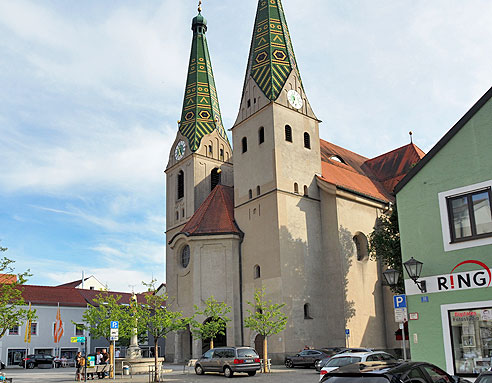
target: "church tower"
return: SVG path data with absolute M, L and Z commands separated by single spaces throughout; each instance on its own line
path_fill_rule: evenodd
M 286 303 L 285 309 L 289 319 L 288 328 L 279 336 L 268 341 L 273 358 L 281 359 L 284 354 L 298 351 L 299 345 L 323 343 L 323 339 L 312 340 L 313 333 L 323 338 L 322 320 L 326 299 L 324 289 L 320 201 L 319 189 L 316 182 L 316 176 L 321 174 L 319 123 L 309 103 L 296 60 L 281 0 L 259 0 L 239 113 L 232 131 L 234 150 L 234 172 L 235 218 L 244 235 L 242 251 L 244 301 L 251 301 L 256 288 L 265 287 L 269 299 L 278 303 Z M 256 334 L 245 332 L 245 343 L 260 342 Z
M 240 268 L 234 263 L 237 258 L 232 256 L 239 243 L 240 233 L 233 220 L 233 182 L 232 151 L 223 125 L 206 37 L 207 22 L 200 12 L 192 21 L 193 37 L 181 117 L 176 138 L 172 146 L 166 171 L 166 276 L 167 290 L 173 309 L 182 311 L 185 316 L 192 316 L 194 304 L 201 308 L 204 301 L 212 295 L 233 307 L 232 295 L 239 289 L 232 271 Z M 170 358 L 179 361 L 201 354 L 201 345 L 192 341 L 190 330 L 176 334 L 175 342 L 166 342 L 166 355 Z M 226 336 L 235 342 L 236 332 L 231 329 Z M 222 294 L 224 285 L 228 287 L 229 295 Z M 234 323 L 239 327 L 239 319 L 234 319 Z M 222 223 L 222 227 L 217 227 L 217 223 Z

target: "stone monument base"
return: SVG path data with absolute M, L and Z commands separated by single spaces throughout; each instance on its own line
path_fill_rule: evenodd
M 153 368 L 155 364 L 155 360 L 152 356 L 152 358 L 115 358 L 115 371 L 118 376 L 122 373 L 122 366 L 130 366 L 131 373 L 135 375 L 140 374 L 148 374 L 149 370 L 149 366 Z M 158 362 L 161 366 L 165 359 L 164 357 L 158 358 Z

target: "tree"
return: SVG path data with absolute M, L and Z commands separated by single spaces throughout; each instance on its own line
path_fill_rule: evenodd
M 230 319 L 226 316 L 231 310 L 230 306 L 223 302 L 219 302 L 212 296 L 205 301 L 205 308 L 201 311 L 195 304 L 195 316 L 205 316 L 205 322 L 201 323 L 193 319 L 191 321 L 191 329 L 193 336 L 202 340 L 210 340 L 210 349 L 214 349 L 214 339 L 219 335 L 225 335 L 225 330 Z
M 189 323 L 189 319 L 183 317 L 182 312 L 176 311 L 171 311 L 167 303 L 168 299 L 168 295 L 156 295 L 155 280 L 152 280 L 149 284 L 143 283 L 149 289 L 145 295 L 146 303 L 138 305 L 139 326 L 143 326 L 153 339 L 154 343 L 155 371 L 158 372 L 158 343 L 159 339 L 164 338 L 171 332 L 178 331 L 186 328 L 187 324 Z M 159 382 L 159 377 L 156 372 L 154 381 Z
M 265 300 L 265 288 L 256 290 L 254 296 L 254 302 L 246 302 L 252 308 L 246 310 L 250 314 L 244 321 L 246 327 L 256 332 L 264 337 L 263 344 L 264 372 L 268 372 L 268 345 L 267 341 L 269 336 L 277 334 L 284 330 L 288 320 L 288 316 L 281 311 L 285 304 L 273 304 L 271 300 Z
M 27 305 L 22 296 L 23 289 L 22 285 L 26 283 L 28 279 L 31 275 L 28 269 L 27 271 L 16 275 L 16 280 L 8 281 L 0 284 L 0 339 L 4 336 L 9 329 L 15 326 L 19 326 L 28 319 L 34 320 L 36 318 L 35 311 L 20 307 Z M 0 274 L 5 274 L 10 275 L 14 274 L 14 269 L 13 264 L 16 262 L 6 257 L 0 258 Z M 7 248 L 0 247 L 0 252 L 6 252 Z
M 404 293 L 404 285 L 402 276 L 403 271 L 400 242 L 400 236 L 398 222 L 398 214 L 395 204 L 390 214 L 384 214 L 377 218 L 374 230 L 369 237 L 369 251 L 372 259 L 381 261 L 387 268 L 392 268 L 400 273 L 400 277 L 397 286 L 390 286 L 391 290 L 398 294 Z

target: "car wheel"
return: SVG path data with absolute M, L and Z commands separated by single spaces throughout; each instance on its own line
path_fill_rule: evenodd
M 256 371 L 251 371 L 247 373 L 249 374 L 247 375 L 251 376 L 255 376 L 256 375 Z
M 232 378 L 233 374 L 233 372 L 230 367 L 226 366 L 224 369 L 224 376 L 228 378 Z
M 320 360 L 316 360 L 314 363 L 314 367 L 316 368 L 316 367 L 320 362 Z
M 28 363 L 27 365 L 27 369 L 34 369 L 35 366 L 34 363 Z
M 204 373 L 204 371 L 201 365 L 196 365 L 195 367 L 195 371 L 197 375 L 203 375 Z
M 285 366 L 288 368 L 293 368 L 294 366 L 293 362 L 291 361 L 293 360 L 286 360 L 285 362 Z

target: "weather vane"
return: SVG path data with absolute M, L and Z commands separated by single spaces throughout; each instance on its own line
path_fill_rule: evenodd
M 411 141 L 412 144 L 413 142 L 413 133 L 411 130 L 409 133 Z
M 198 12 L 201 13 L 202 9 L 201 4 L 202 6 L 202 2 L 203 1 L 199 0 L 198 8 Z

